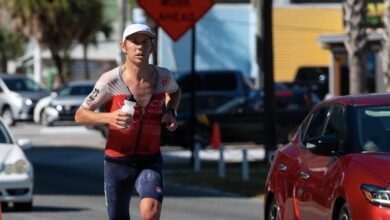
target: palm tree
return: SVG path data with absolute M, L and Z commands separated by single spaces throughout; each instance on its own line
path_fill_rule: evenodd
M 347 40 L 345 43 L 348 52 L 349 70 L 350 71 L 349 76 L 350 94 L 358 94 L 366 92 L 366 78 L 364 70 L 364 62 L 366 61 L 367 47 L 366 19 L 367 13 L 367 0 L 345 0 L 343 4 L 344 15 L 345 29 L 347 36 Z
M 80 31 L 78 35 L 78 40 L 83 46 L 83 56 L 85 80 L 90 78 L 89 72 L 88 59 L 87 51 L 90 44 L 97 45 L 97 36 L 98 32 L 103 32 L 106 38 L 108 38 L 112 31 L 109 21 L 105 21 L 103 17 L 103 6 L 100 0 L 91 0 L 89 1 L 81 1 L 80 4 L 84 4 L 80 7 L 87 9 L 80 17 Z
M 384 79 L 384 88 L 386 92 L 390 92 L 390 0 L 385 0 L 384 3 L 385 8 L 384 13 L 384 39 L 382 42 L 382 52 L 381 56 L 382 60 L 382 68 Z
M 92 0 L 37 0 L 33 1 L 29 0 L 2 0 L 0 6 L 4 7 L 10 15 L 12 19 L 14 28 L 20 31 L 26 35 L 34 37 L 38 42 L 41 47 L 49 49 L 58 72 L 61 83 L 66 82 L 70 75 L 69 71 L 69 67 L 64 67 L 64 58 L 70 57 L 68 52 L 72 45 L 76 43 L 81 36 L 97 34 L 95 30 L 85 30 L 86 26 L 85 23 L 98 22 L 93 16 L 103 11 L 95 11 L 96 14 L 91 15 L 90 11 L 95 9 L 96 5 L 101 5 L 101 0 Z

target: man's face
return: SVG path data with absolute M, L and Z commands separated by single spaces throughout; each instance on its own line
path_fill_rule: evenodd
M 136 33 L 127 37 L 123 44 L 124 44 L 122 48 L 123 52 L 127 53 L 127 59 L 129 59 L 133 62 L 139 63 L 140 62 L 148 62 L 150 53 L 152 52 L 153 46 L 152 40 L 148 35 L 141 33 Z

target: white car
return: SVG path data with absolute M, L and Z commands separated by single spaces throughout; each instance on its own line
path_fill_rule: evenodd
M 8 128 L 4 123 L 2 119 L 0 119 L 0 200 L 2 204 L 2 208 L 5 209 L 9 203 L 13 203 L 14 210 L 29 211 L 32 209 L 33 199 L 33 179 L 34 181 L 33 167 L 23 151 L 31 147 L 31 142 L 27 139 L 22 139 L 16 140 Z

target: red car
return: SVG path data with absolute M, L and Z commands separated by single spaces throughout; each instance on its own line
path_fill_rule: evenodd
M 390 94 L 371 94 L 359 96 L 343 96 L 324 101 L 315 107 L 305 118 L 291 142 L 276 151 L 271 161 L 265 191 L 265 219 L 272 219 L 279 220 L 290 219 L 311 220 L 316 219 L 337 220 L 347 220 L 390 219 Z

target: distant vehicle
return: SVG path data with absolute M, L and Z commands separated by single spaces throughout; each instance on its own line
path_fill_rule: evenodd
M 297 70 L 293 84 L 296 85 L 309 88 L 318 95 L 322 101 L 326 95 L 329 91 L 329 66 L 301 66 Z M 349 94 L 349 72 L 348 67 L 342 66 L 341 69 L 341 83 L 342 81 L 341 90 L 341 95 L 345 95 Z
M 275 99 L 276 107 L 283 109 L 291 109 L 304 107 L 308 107 L 310 108 L 317 104 L 321 101 L 317 94 L 308 88 L 302 86 L 294 85 L 289 86 L 284 83 L 279 82 L 275 82 Z
M 195 141 L 199 142 L 203 147 L 209 145 L 212 132 L 212 124 L 217 122 L 220 126 L 220 131 L 222 142 L 229 143 L 235 143 L 248 142 L 252 143 L 263 144 L 265 139 L 264 134 L 266 116 L 264 112 L 264 96 L 263 92 L 255 91 L 251 91 L 248 96 L 236 96 L 224 95 L 220 93 L 208 92 L 196 93 L 197 99 L 195 130 Z M 275 88 L 276 108 L 277 112 L 276 125 L 278 139 L 278 143 L 286 143 L 292 136 L 299 124 L 314 105 L 319 104 L 319 98 L 312 92 L 306 88 L 295 87 L 291 89 L 281 83 L 276 83 Z M 163 129 L 162 141 L 162 145 L 176 145 L 185 147 L 191 145 L 190 103 L 190 98 L 189 94 L 183 94 L 178 111 L 178 118 L 179 124 L 178 129 L 174 132 L 169 132 Z
M 212 123 L 217 122 L 221 125 L 222 141 L 231 142 L 241 142 L 264 143 L 264 112 L 263 105 L 264 93 L 254 89 L 250 82 L 245 78 L 241 72 L 232 70 L 220 70 L 218 71 L 198 71 L 196 77 L 197 81 L 195 83 L 197 87 L 196 96 L 196 122 L 194 123 L 195 141 L 199 142 L 203 147 L 208 146 L 210 142 Z M 275 94 L 278 113 L 277 127 L 279 139 L 279 143 L 283 143 L 287 142 L 304 117 L 319 100 L 318 96 L 307 88 L 296 86 L 291 88 L 281 83 L 275 83 Z M 162 130 L 161 145 L 170 145 L 187 147 L 191 145 L 192 137 L 190 119 L 191 115 L 191 80 L 192 76 L 187 73 L 177 75 L 177 81 L 182 91 L 182 95 L 177 117 L 179 125 L 175 132 L 170 132 L 163 128 Z M 95 126 L 106 138 L 107 132 L 107 126 Z
M 203 115 L 207 113 L 211 113 L 215 111 L 225 111 L 225 106 L 230 104 L 232 105 L 236 105 L 234 102 L 241 98 L 244 99 L 244 96 L 233 97 L 234 96 L 211 92 L 207 93 L 203 92 L 204 93 L 196 93 L 196 104 L 197 102 L 196 111 L 196 116 L 197 120 L 194 125 L 195 133 L 195 137 L 196 141 L 200 142 L 202 146 L 207 146 L 210 142 L 210 135 L 211 129 L 210 124 L 202 120 L 204 117 Z M 163 128 L 162 131 L 161 145 L 181 146 L 186 147 L 190 146 L 192 140 L 191 133 L 190 115 L 191 103 L 191 98 L 190 94 L 186 93 L 182 95 L 180 104 L 177 113 L 178 126 L 177 131 L 171 132 Z
M 8 128 L 4 123 L 4 121 L 0 119 L 0 199 L 3 210 L 7 208 L 9 203 L 13 203 L 14 210 L 30 211 L 32 209 L 33 201 L 33 190 L 34 176 L 33 167 L 24 153 L 23 150 L 31 147 L 31 142 L 26 139 L 20 139 L 16 141 Z
M 342 96 L 327 100 L 316 106 L 306 117 L 301 124 L 292 142 L 277 150 L 271 160 L 265 190 L 265 214 L 264 219 L 325 219 L 329 220 L 368 219 L 389 219 L 390 193 L 389 186 L 390 170 L 390 94 L 372 94 L 357 96 Z
M 190 93 L 192 89 L 192 83 L 195 82 L 196 90 L 197 93 L 207 92 L 212 92 L 215 94 L 219 93 L 221 94 L 233 96 L 245 96 L 252 91 L 252 86 L 250 80 L 243 75 L 243 73 L 237 70 L 204 70 L 200 71 L 196 71 L 195 77 L 196 77 L 194 82 L 191 72 L 181 72 L 175 73 L 177 82 L 180 86 L 182 94 Z
M 249 142 L 259 144 L 264 144 L 266 138 L 265 134 L 266 124 L 266 116 L 264 106 L 264 94 L 261 97 L 253 96 L 242 99 L 234 105 L 231 105 L 223 111 L 217 112 L 205 113 L 211 125 L 215 122 L 219 124 L 222 142 L 229 143 Z M 291 140 L 297 128 L 308 112 L 321 101 L 316 94 L 305 88 L 295 87 L 294 89 L 290 89 L 282 84 L 276 82 L 275 87 L 275 101 L 276 105 L 275 114 L 276 131 L 277 143 L 282 144 L 286 143 Z
M 58 122 L 74 122 L 74 116 L 77 109 L 83 102 L 89 93 L 92 91 L 96 81 L 83 81 L 76 81 L 70 82 L 58 91 L 49 96 L 42 98 L 37 104 L 34 110 L 34 120 L 36 123 L 40 123 L 44 126 L 49 126 L 53 125 Z
M 45 88 L 37 83 L 33 80 L 25 76 L 19 75 L 11 75 L 5 74 L 0 76 L 0 114 L 4 121 L 8 126 L 14 125 L 17 121 L 26 120 L 33 120 L 33 112 L 35 105 L 40 98 L 47 96 L 50 94 Z

